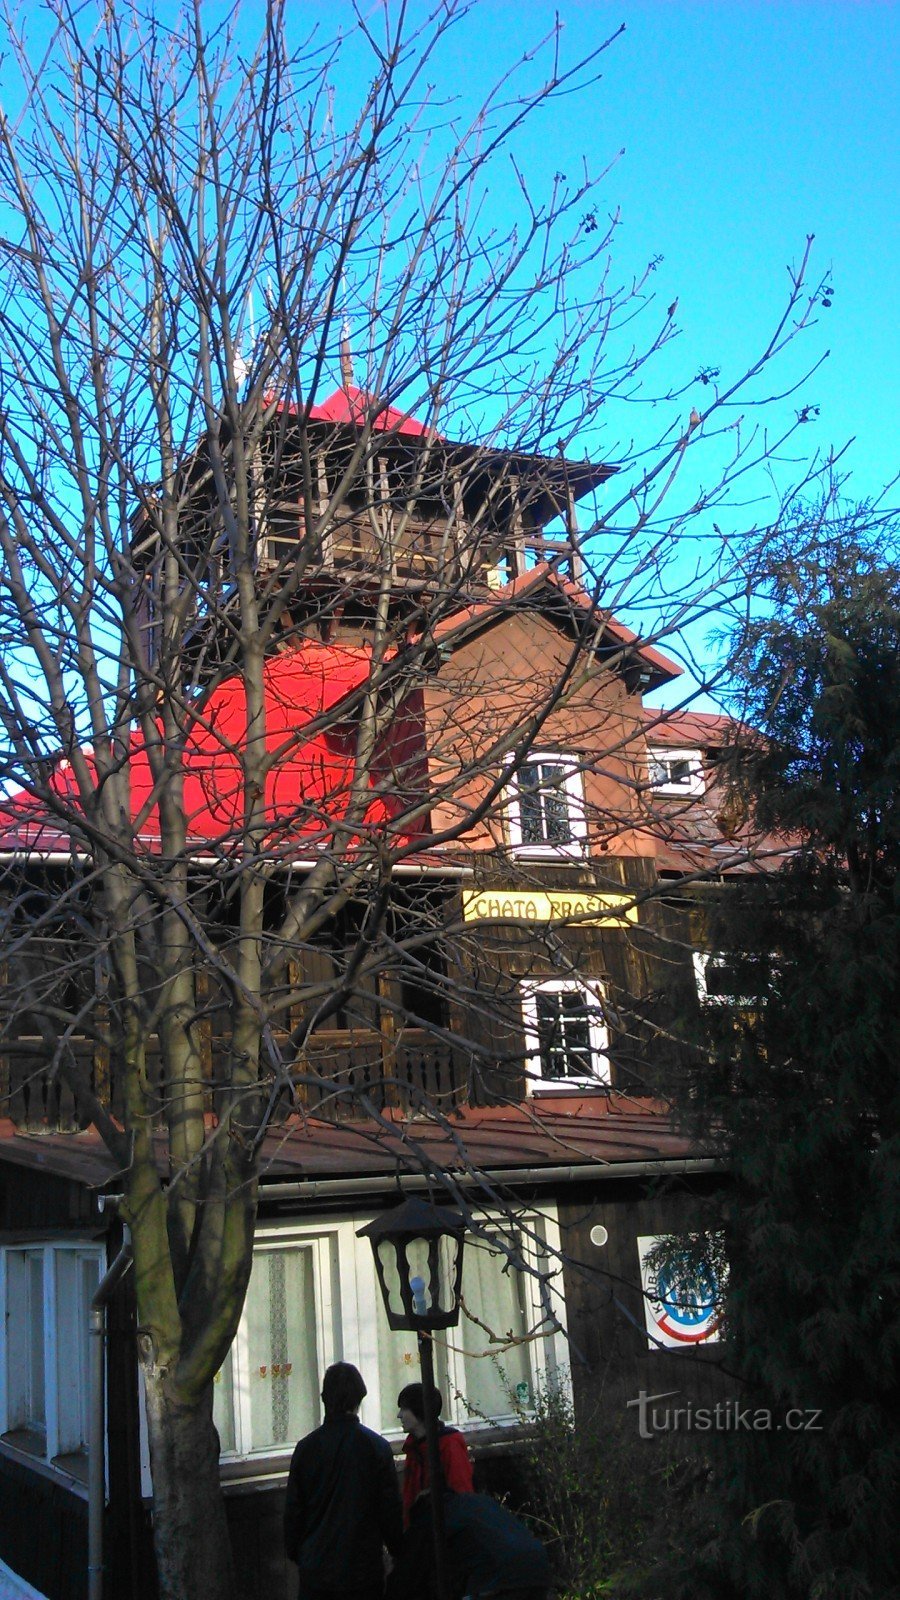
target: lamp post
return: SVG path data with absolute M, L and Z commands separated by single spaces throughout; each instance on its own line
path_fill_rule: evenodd
M 416 1332 L 422 1376 L 427 1451 L 437 1600 L 447 1600 L 443 1502 L 443 1478 L 438 1441 L 432 1342 L 433 1331 L 457 1325 L 459 1319 L 465 1222 L 458 1212 L 411 1197 L 396 1208 L 379 1216 L 358 1232 L 372 1244 L 377 1276 L 391 1330 Z

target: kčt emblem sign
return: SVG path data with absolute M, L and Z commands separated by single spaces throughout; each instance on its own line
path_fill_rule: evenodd
M 720 1336 L 722 1283 L 715 1265 L 710 1259 L 698 1259 L 696 1249 L 678 1249 L 678 1239 L 662 1236 L 638 1236 L 638 1243 L 648 1342 L 651 1347 L 682 1348 L 717 1342 Z

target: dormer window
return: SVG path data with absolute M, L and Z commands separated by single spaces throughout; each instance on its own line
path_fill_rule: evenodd
M 651 747 L 648 754 L 649 764 L 649 778 L 651 789 L 657 794 L 686 797 L 695 796 L 704 791 L 703 768 L 701 752 L 696 749 L 674 749 L 667 747 Z
M 512 780 L 508 809 L 509 842 L 517 853 L 541 855 L 572 854 L 581 853 L 586 839 L 586 822 L 582 774 L 572 757 L 554 753 L 534 753 L 522 763 Z

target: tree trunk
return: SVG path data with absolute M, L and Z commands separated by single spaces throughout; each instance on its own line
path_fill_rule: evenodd
M 144 1369 L 148 1431 L 153 1485 L 154 1540 L 161 1600 L 234 1600 L 235 1582 L 231 1548 L 219 1478 L 219 1440 L 212 1421 L 212 1384 L 199 1404 L 187 1405 L 172 1397 L 166 1371 L 151 1367 Z

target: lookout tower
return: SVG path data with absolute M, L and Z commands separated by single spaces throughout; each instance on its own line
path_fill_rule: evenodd
M 252 448 L 250 478 L 250 553 L 261 598 L 280 608 L 272 641 L 311 634 L 324 639 L 365 638 L 379 605 L 385 606 L 400 632 L 406 621 L 426 626 L 432 614 L 478 601 L 545 561 L 576 580 L 582 572 L 575 505 L 615 471 L 609 466 L 449 440 L 411 416 L 348 385 L 306 410 L 280 402 L 264 409 Z M 208 442 L 195 451 L 182 475 L 176 552 L 151 514 L 143 515 L 131 546 L 145 592 L 145 622 L 153 642 L 158 631 L 160 586 L 168 551 L 195 592 L 188 642 L 188 655 L 220 660 L 235 603 L 236 575 L 229 525 L 233 504 L 223 502 Z M 228 438 L 221 436 L 215 453 L 227 463 L 233 456 Z

